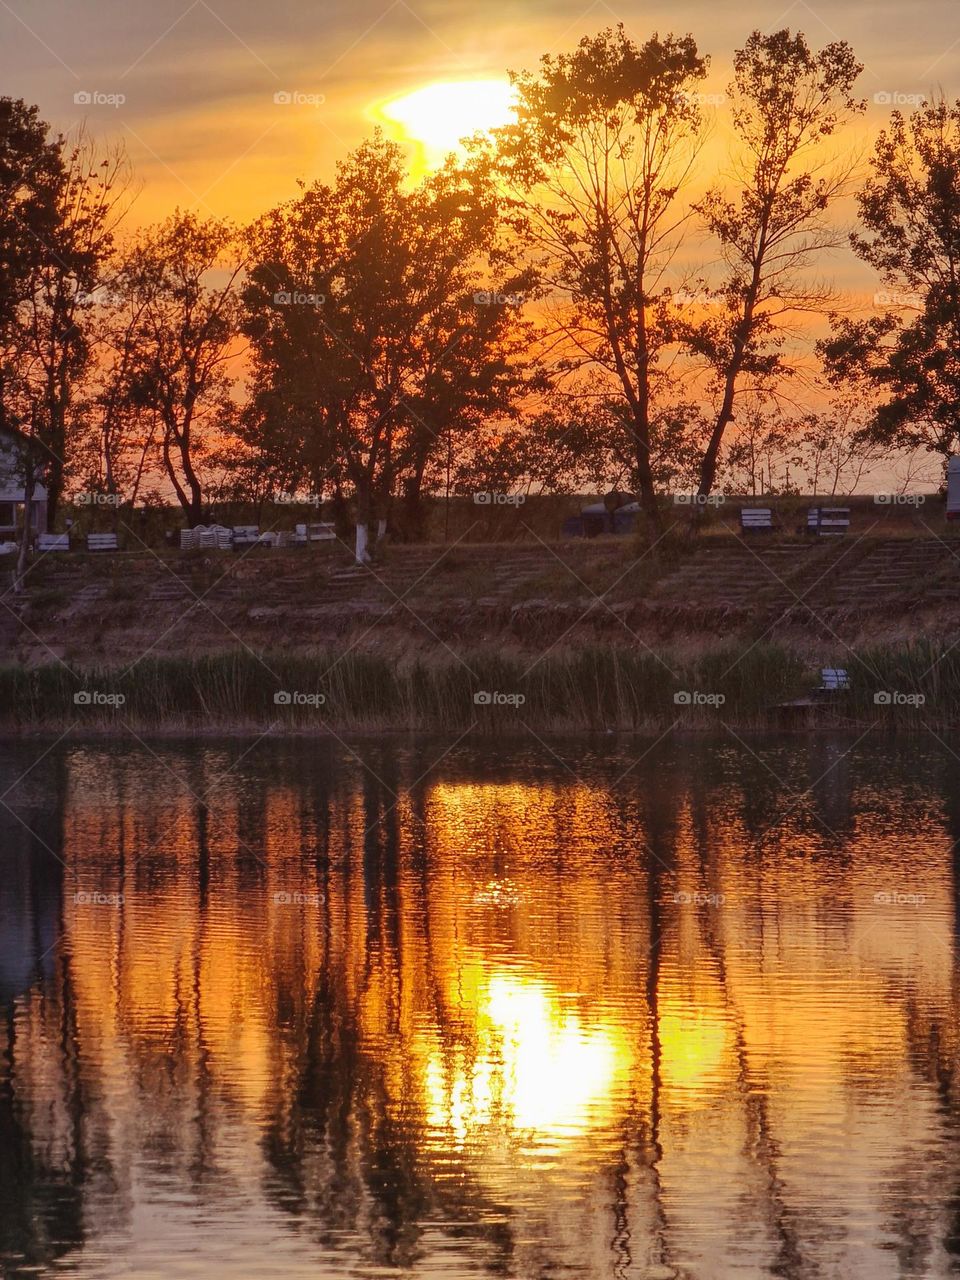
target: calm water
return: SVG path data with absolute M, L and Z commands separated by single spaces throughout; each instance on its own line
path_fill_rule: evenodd
M 12 1277 L 448 1277 L 888 1277 L 960 1275 L 960 986 L 957 951 L 960 760 L 933 737 L 895 744 L 874 737 L 597 744 L 370 743 L 350 749 L 304 742 L 0 747 L 0 1274 Z

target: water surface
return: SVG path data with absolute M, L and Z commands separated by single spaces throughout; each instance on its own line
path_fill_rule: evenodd
M 301 741 L 0 746 L 0 1272 L 9 1277 L 383 1277 L 883 1277 L 956 1275 L 960 1269 L 960 1185 L 956 846 L 960 833 L 959 759 L 934 737 L 894 742 L 868 737 L 477 744 L 430 739 L 349 746 Z

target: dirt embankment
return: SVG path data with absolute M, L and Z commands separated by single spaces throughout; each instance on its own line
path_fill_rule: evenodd
M 248 648 L 258 653 L 310 654 L 334 644 L 392 653 L 491 646 L 540 651 L 550 646 L 592 643 L 678 648 L 773 639 L 826 659 L 846 645 L 935 634 L 948 636 L 960 628 L 960 539 L 849 537 L 817 542 L 713 537 L 694 550 L 663 557 L 643 553 L 627 540 L 496 545 L 392 547 L 382 562 L 369 569 L 356 568 L 340 545 L 288 550 L 156 555 L 146 552 L 44 558 L 34 569 L 25 596 L 4 595 L 0 637 L 6 662 L 31 666 L 55 661 L 102 666 L 128 664 L 146 655 L 180 657 Z

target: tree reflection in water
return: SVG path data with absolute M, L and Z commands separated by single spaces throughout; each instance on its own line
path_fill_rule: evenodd
M 69 1254 L 82 1277 L 112 1262 L 175 1277 L 204 1262 L 208 1275 L 252 1275 L 266 1256 L 276 1274 L 362 1274 L 372 1266 L 435 1274 L 634 1276 L 669 1275 L 949 1275 L 958 1253 L 956 874 L 960 798 L 948 754 L 920 746 L 809 739 L 661 744 L 638 764 L 627 743 L 600 757 L 582 744 L 559 744 L 566 766 L 540 749 L 460 746 L 434 767 L 446 744 L 365 744 L 355 757 L 335 747 L 273 742 L 244 756 L 244 744 L 125 749 L 90 743 L 55 749 L 12 791 L 2 823 L 6 872 L 0 885 L 0 1249 L 10 1275 L 41 1273 Z M 0 760 L 11 783 L 32 760 L 27 747 Z

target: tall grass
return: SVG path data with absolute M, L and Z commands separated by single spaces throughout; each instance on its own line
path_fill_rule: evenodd
M 900 646 L 879 646 L 825 656 L 814 666 L 782 646 L 762 644 L 749 649 L 720 645 L 685 656 L 604 646 L 553 651 L 540 658 L 489 648 L 457 655 L 446 649 L 408 660 L 348 649 L 315 657 L 273 656 L 262 659 L 244 650 L 201 657 L 146 659 L 129 671 L 96 668 L 74 674 L 58 663 L 34 668 L 0 667 L 0 727 L 9 730 L 58 730 L 69 725 L 104 730 L 176 731 L 372 729 L 456 730 L 471 727 L 494 734 L 525 725 L 537 730 L 651 730 L 673 724 L 702 729 L 722 722 L 753 728 L 777 723 L 776 704 L 815 689 L 821 665 L 844 666 L 850 675 L 851 690 L 821 703 L 827 717 L 899 728 L 960 723 L 960 649 L 952 641 L 929 638 Z
M 399 661 L 383 655 L 347 650 L 314 657 L 270 656 L 262 660 L 243 650 L 213 656 L 145 659 L 128 672 L 99 668 L 73 673 L 57 663 L 28 670 L 12 666 L 0 668 L 0 723 L 8 729 L 57 729 L 67 725 L 116 730 L 124 726 L 143 730 L 283 728 L 292 730 L 402 728 L 427 730 L 475 727 L 493 733 L 524 724 L 536 729 L 637 730 L 675 722 L 697 728 L 722 719 L 744 723 L 762 723 L 766 706 L 803 686 L 803 666 L 793 654 L 771 645 L 746 651 L 719 648 L 683 661 L 668 653 L 595 646 L 547 653 L 540 659 L 490 648 L 458 655 L 443 649 L 429 656 Z
M 954 725 L 960 723 L 960 649 L 955 638 L 930 636 L 897 645 L 886 644 L 866 647 L 848 653 L 843 664 L 849 673 L 852 688 L 846 698 L 850 714 L 857 719 L 875 720 L 905 727 L 912 724 Z

